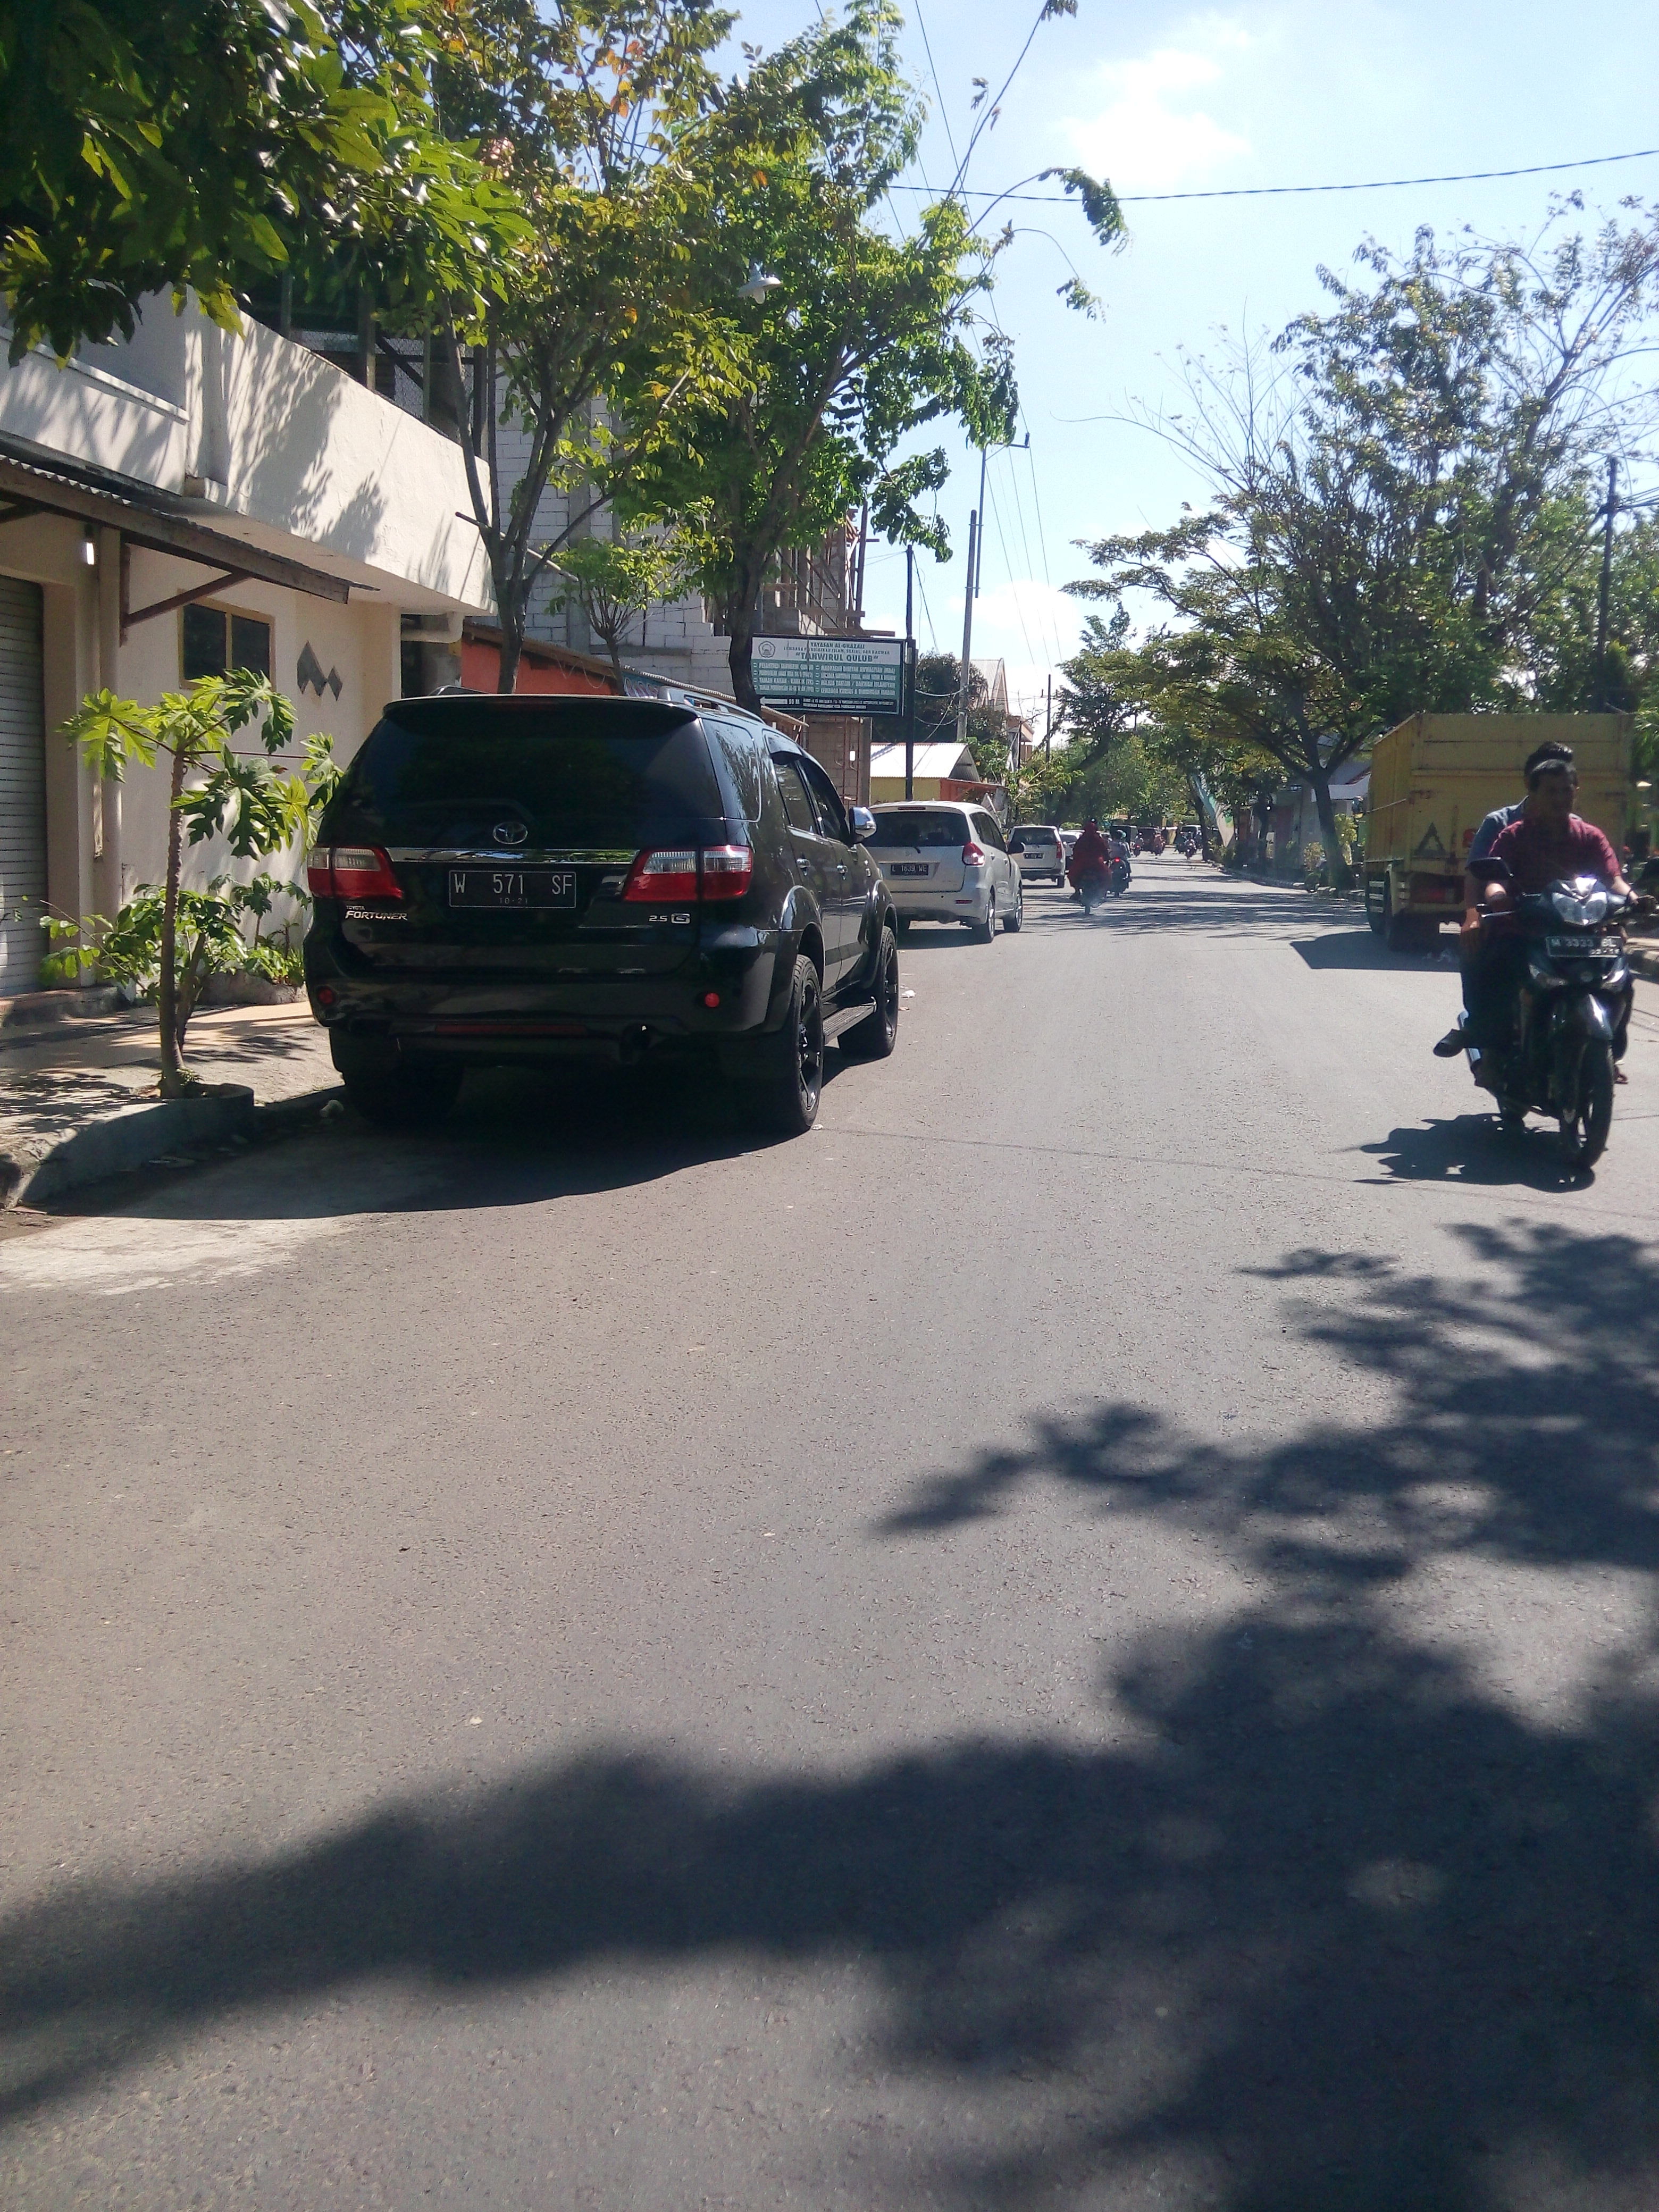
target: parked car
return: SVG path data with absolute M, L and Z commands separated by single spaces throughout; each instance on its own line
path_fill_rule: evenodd
M 1017 933 L 1024 918 L 1021 872 L 994 817 L 984 807 L 962 801 L 896 802 L 875 808 L 872 849 L 887 887 L 901 932 L 915 921 L 951 921 L 968 927 L 979 942 L 991 943 L 999 927 Z
M 1079 829 L 1062 827 L 1060 833 L 1063 848 L 1063 861 L 1065 867 L 1069 868 L 1076 844 L 1081 833 Z
M 876 827 L 866 810 L 846 811 L 824 770 L 804 750 L 732 706 L 596 697 L 460 695 L 408 699 L 388 706 L 325 810 L 307 869 L 315 915 L 304 944 L 307 992 L 351 1102 L 374 1120 L 408 1123 L 448 1109 L 469 1066 L 581 1058 L 624 1063 L 695 1055 L 748 1087 L 763 1120 L 789 1133 L 805 1132 L 817 1116 L 826 1039 L 849 1056 L 880 1058 L 893 1051 L 900 1006 L 893 902 L 865 846 Z
M 1007 841 L 1009 853 L 1015 857 L 1022 879 L 1045 880 L 1063 884 L 1067 857 L 1059 830 L 1054 825 L 1017 824 L 1010 833 Z

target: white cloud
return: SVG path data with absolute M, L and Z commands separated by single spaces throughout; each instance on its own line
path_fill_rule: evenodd
M 1251 42 L 1243 29 L 1225 18 L 1206 17 L 1192 26 L 1189 43 L 1158 49 L 1138 58 L 1103 64 L 1094 76 L 1109 103 L 1093 117 L 1068 118 L 1063 125 L 1082 164 L 1125 193 L 1174 190 L 1207 182 L 1226 161 L 1251 150 L 1249 141 L 1220 125 L 1207 111 L 1191 104 L 1193 97 L 1222 83 L 1224 58 L 1241 52 Z

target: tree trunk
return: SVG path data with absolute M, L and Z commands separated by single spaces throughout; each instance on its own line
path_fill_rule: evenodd
M 524 612 L 521 606 L 513 604 L 511 598 L 503 599 L 498 585 L 498 613 L 501 631 L 501 642 L 499 653 L 497 691 L 501 695 L 515 692 L 517 673 L 520 660 L 525 631 Z
M 1334 813 L 1328 774 L 1322 768 L 1310 770 L 1308 775 L 1315 793 L 1318 818 L 1333 889 L 1345 890 L 1349 887 L 1350 875 L 1335 830 Z
M 185 774 L 185 753 L 181 748 L 174 750 L 171 775 L 158 997 L 159 1037 L 161 1066 L 160 1090 L 163 1099 L 184 1096 L 189 1080 L 183 1067 L 176 970 L 178 901 L 181 861 L 182 823 L 178 809 Z
M 733 696 L 738 703 L 757 715 L 761 713 L 762 703 L 752 678 L 752 654 L 755 633 L 754 612 L 746 605 L 732 615 L 728 663 L 732 678 Z
M 1211 844 L 1207 812 L 1196 785 L 1189 778 L 1189 794 L 1193 799 L 1197 817 L 1200 839 L 1200 853 L 1203 861 L 1209 862 L 1211 856 Z

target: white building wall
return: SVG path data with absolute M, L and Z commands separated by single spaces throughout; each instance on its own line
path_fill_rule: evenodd
M 452 441 L 306 349 L 252 323 L 240 339 L 222 334 L 194 311 L 179 317 L 155 301 L 130 344 L 88 349 L 64 368 L 40 351 L 0 370 L 0 430 L 28 443 L 44 466 L 58 455 L 173 495 L 203 526 L 346 581 L 349 604 L 256 581 L 224 586 L 208 603 L 264 617 L 272 625 L 272 678 L 295 703 L 297 736 L 327 729 L 345 762 L 400 690 L 401 616 L 494 612 L 486 561 L 472 524 L 462 456 Z M 137 884 L 159 881 L 163 869 L 167 789 L 164 773 L 139 770 L 100 790 L 60 733 L 82 698 L 103 687 L 146 704 L 181 684 L 179 611 L 133 623 L 121 640 L 119 534 L 111 527 L 95 532 L 96 567 L 85 563 L 86 532 L 79 520 L 42 513 L 0 530 L 0 571 L 43 586 L 48 900 L 64 915 L 112 914 Z M 129 603 L 135 611 L 209 580 L 213 571 L 182 558 L 130 548 Z M 188 855 L 185 880 L 198 884 L 226 866 L 223 852 L 209 847 Z M 301 689 L 298 666 L 307 645 L 340 690 Z

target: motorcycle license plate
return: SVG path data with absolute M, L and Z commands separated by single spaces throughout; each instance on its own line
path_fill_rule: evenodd
M 1546 939 L 1546 951 L 1552 957 L 1613 957 L 1620 949 L 1618 938 L 1597 938 L 1588 936 L 1551 935 Z

